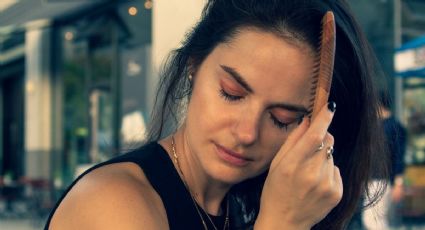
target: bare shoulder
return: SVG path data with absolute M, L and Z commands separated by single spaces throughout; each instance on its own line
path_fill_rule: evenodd
M 50 224 L 50 230 L 60 229 L 62 230 L 73 229 L 138 229 L 142 226 L 146 229 L 168 229 L 168 224 L 165 209 L 159 196 L 151 186 L 140 167 L 133 163 L 118 163 L 107 165 L 94 170 L 83 177 L 72 189 L 61 203 L 55 213 Z

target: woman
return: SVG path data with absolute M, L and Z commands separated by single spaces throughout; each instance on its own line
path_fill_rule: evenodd
M 148 144 L 137 150 L 97 166 L 87 172 L 73 184 L 50 217 L 46 228 L 53 229 L 288 229 L 342 229 L 355 209 L 359 196 L 364 192 L 369 175 L 370 162 L 375 157 L 382 157 L 380 142 L 382 135 L 378 126 L 376 97 L 371 77 L 375 75 L 373 58 L 366 42 L 344 0 L 209 0 L 206 5 L 201 20 L 189 34 L 182 47 L 174 52 L 164 70 L 158 94 L 159 98 L 150 132 Z M 329 102 L 312 122 L 308 118 L 308 102 L 311 97 L 308 86 L 313 74 L 321 28 L 320 23 L 322 17 L 328 9 L 334 12 L 337 26 L 337 41 L 335 67 Z

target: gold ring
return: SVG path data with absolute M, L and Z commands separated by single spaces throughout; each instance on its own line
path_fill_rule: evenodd
M 321 151 L 323 149 L 325 145 L 323 141 L 322 141 L 320 145 L 316 150 L 315 152 Z
M 327 159 L 333 158 L 332 157 L 332 155 L 334 151 L 334 147 L 332 146 L 331 146 L 327 148 L 326 155 Z

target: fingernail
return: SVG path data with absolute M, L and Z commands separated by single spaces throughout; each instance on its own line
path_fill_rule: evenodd
M 329 111 L 334 112 L 335 112 L 336 108 L 336 103 L 332 101 L 331 101 L 329 102 L 328 103 L 328 107 Z

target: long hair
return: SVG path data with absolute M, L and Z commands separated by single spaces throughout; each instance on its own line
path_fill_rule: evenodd
M 163 68 L 151 124 L 148 134 L 148 141 L 155 141 L 175 131 L 184 116 L 185 109 L 191 93 L 191 85 L 187 75 L 199 66 L 217 45 L 229 41 L 244 27 L 254 27 L 266 32 L 273 33 L 289 42 L 303 42 L 316 50 L 320 35 L 320 20 L 327 10 L 333 11 L 336 21 L 336 49 L 333 80 L 331 88 L 330 100 L 335 101 L 338 107 L 329 131 L 335 138 L 334 162 L 339 167 L 343 181 L 344 193 L 341 202 L 319 223 L 312 229 L 340 229 L 344 227 L 356 209 L 360 197 L 366 192 L 372 163 L 379 162 L 374 165 L 386 177 L 386 157 L 383 145 L 383 135 L 378 119 L 378 102 L 373 78 L 382 74 L 369 45 L 353 16 L 345 0 L 209 0 L 206 4 L 199 22 L 188 34 L 181 47 L 172 52 Z M 244 217 L 238 222 L 234 223 L 237 227 L 244 228 L 253 224 L 258 213 L 260 196 L 266 173 L 258 177 L 234 186 L 231 190 L 235 203 L 240 205 L 240 209 L 232 212 L 237 215 Z

